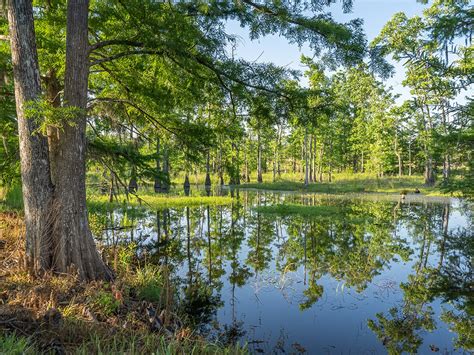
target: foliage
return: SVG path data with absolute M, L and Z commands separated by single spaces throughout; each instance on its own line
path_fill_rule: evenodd
M 162 272 L 160 268 L 152 265 L 146 265 L 143 267 L 137 269 L 135 279 L 133 282 L 133 285 L 136 289 L 138 298 L 142 300 L 153 302 L 158 302 L 162 301 L 162 296 L 164 284 L 162 278 Z
M 105 290 L 101 290 L 94 295 L 93 295 L 90 302 L 94 310 L 99 313 L 107 317 L 108 317 L 116 313 L 120 305 L 120 301 L 115 298 L 112 292 Z
M 24 337 L 17 336 L 14 334 L 6 335 L 8 334 L 0 336 L 0 353 L 5 354 L 19 355 L 22 354 L 34 354 L 34 348 L 30 344 L 29 340 Z

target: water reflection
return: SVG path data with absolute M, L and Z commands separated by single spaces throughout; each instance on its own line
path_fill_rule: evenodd
M 474 254 L 474 239 L 472 233 L 472 208 L 461 201 L 445 199 L 432 200 L 419 197 L 402 201 L 392 198 L 331 198 L 325 196 L 237 191 L 229 191 L 235 198 L 231 205 L 191 207 L 146 212 L 129 208 L 95 215 L 106 229 L 102 236 L 111 245 L 134 243 L 138 254 L 152 262 L 169 265 L 174 278 L 180 282 L 181 309 L 204 334 L 230 342 L 240 340 L 248 342 L 251 352 L 299 352 L 305 350 L 313 353 L 390 352 L 470 351 L 474 348 L 472 259 Z

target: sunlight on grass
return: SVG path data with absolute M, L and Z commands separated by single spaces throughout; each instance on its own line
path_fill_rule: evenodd
M 241 185 L 241 188 L 250 188 L 280 191 L 292 191 L 322 193 L 334 194 L 347 193 L 360 193 L 364 192 L 371 193 L 375 192 L 380 193 L 409 193 L 419 189 L 420 193 L 429 196 L 447 196 L 448 194 L 442 192 L 438 186 L 430 187 L 424 186 L 422 176 L 385 177 L 381 178 L 368 174 L 334 174 L 332 182 L 313 182 L 306 186 L 300 179 L 299 174 L 283 174 L 282 179 L 275 182 L 253 183 L 248 183 Z
M 92 195 L 88 197 L 88 205 L 96 207 L 99 205 L 105 205 L 121 207 L 124 203 L 130 206 L 140 206 L 155 209 L 170 207 L 199 206 L 200 205 L 226 205 L 232 203 L 232 198 L 225 196 L 174 196 L 152 195 L 142 195 L 138 198 L 134 196 L 130 195 L 127 202 L 125 195 L 120 195 L 118 199 L 120 202 L 114 201 L 109 203 L 109 197 L 104 195 Z

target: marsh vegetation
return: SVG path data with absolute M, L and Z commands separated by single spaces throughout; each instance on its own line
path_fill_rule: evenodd
M 259 1 L 53 0 L 4 0 L 0 12 L 0 353 L 166 353 L 357 352 L 468 352 L 473 350 L 472 323 L 472 201 L 474 197 L 473 112 L 472 6 L 468 0 L 366 3 L 348 0 Z

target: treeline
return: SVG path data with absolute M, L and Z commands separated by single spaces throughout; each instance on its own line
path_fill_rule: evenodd
M 298 174 L 305 183 L 331 181 L 334 172 L 371 173 L 378 176 L 424 174 L 426 185 L 433 185 L 438 179 L 448 186 L 455 181 L 468 181 L 472 172 L 472 103 L 462 105 L 447 97 L 438 97 L 429 102 L 420 102 L 417 95 L 399 106 L 390 90 L 364 65 L 338 72 L 331 76 L 326 76 L 322 66 L 304 57 L 310 88 L 299 88 L 296 81 L 288 80 L 284 84 L 291 97 L 260 96 L 252 100 L 247 107 L 234 98 L 235 108 L 224 101 L 196 106 L 195 111 L 186 118 L 195 131 L 187 132 L 194 141 L 183 142 L 184 137 L 168 133 L 164 130 L 151 139 L 145 138 L 137 126 L 102 129 L 100 134 L 111 140 L 128 144 L 128 157 L 131 158 L 123 177 L 131 191 L 137 188 L 137 176 L 142 176 L 144 180 L 154 179 L 156 191 L 167 190 L 169 186 L 169 174 L 185 173 L 183 184 L 189 187 L 189 175 L 206 174 L 205 183 L 210 185 L 210 175 L 218 175 L 218 184 L 238 184 L 252 180 L 263 182 L 263 173 L 271 173 L 273 182 L 281 179 L 282 174 Z M 95 147 L 98 135 L 92 137 Z M 101 115 L 96 119 L 105 122 Z M 431 94 L 429 86 L 426 95 Z
M 156 114 L 156 107 L 149 112 L 137 107 L 121 107 L 120 99 L 97 103 L 91 131 L 93 146 L 101 145 L 96 141 L 106 139 L 119 150 L 126 144 L 128 164 L 121 164 L 123 184 L 133 191 L 137 186 L 137 177 L 155 181 L 155 191 L 168 190 L 170 175 L 184 174 L 183 183 L 187 188 L 190 174 L 206 174 L 205 183 L 210 185 L 210 174 L 218 175 L 218 184 L 237 184 L 250 181 L 251 176 L 259 182 L 263 181 L 263 173 L 271 172 L 273 182 L 279 179 L 283 173 L 299 174 L 304 182 L 331 181 L 334 172 L 371 173 L 378 176 L 423 174 L 426 185 L 432 186 L 438 181 L 448 188 L 472 192 L 473 111 L 472 98 L 465 96 L 472 82 L 471 10 L 465 1 L 448 3 L 437 1 L 419 17 L 408 18 L 402 13 L 396 14 L 371 45 L 372 52 L 379 56 L 378 61 L 359 62 L 335 71 L 334 64 L 302 57 L 309 88 L 298 85 L 298 74 L 263 65 L 254 69 L 254 73 L 243 72 L 251 78 L 258 77 L 259 90 L 254 90 L 254 83 L 231 90 L 208 81 L 194 80 L 186 84 L 195 90 L 194 96 L 175 94 L 173 103 L 164 114 L 166 125 L 150 125 Z M 400 104 L 382 80 L 391 73 L 391 68 L 379 57 L 389 55 L 403 63 L 406 70 L 404 85 L 410 89 L 412 98 Z

